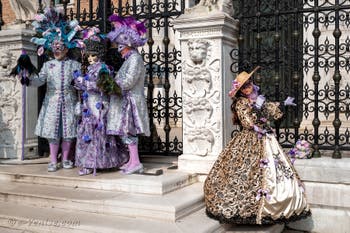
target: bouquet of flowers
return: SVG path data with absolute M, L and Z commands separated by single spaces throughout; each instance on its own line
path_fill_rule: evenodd
M 298 140 L 295 145 L 289 152 L 290 157 L 293 159 L 297 158 L 300 159 L 310 158 L 311 154 L 311 147 L 309 143 L 305 140 Z

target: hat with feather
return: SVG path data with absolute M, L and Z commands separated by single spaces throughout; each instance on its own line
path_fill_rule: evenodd
M 39 46 L 38 53 L 40 55 L 42 55 L 45 49 L 52 51 L 58 50 L 66 48 L 70 49 L 75 48 L 83 48 L 83 41 L 79 38 L 79 34 L 82 30 L 79 25 L 77 20 L 67 20 L 60 8 L 49 7 L 45 9 L 44 13 L 35 15 L 34 20 L 32 24 L 36 32 L 37 32 L 37 36 L 32 38 L 31 41 Z
M 83 43 L 84 41 L 84 46 L 83 51 L 90 54 L 95 54 L 99 56 L 102 56 L 106 50 L 104 41 L 105 39 L 105 35 L 101 33 L 99 28 L 94 26 L 95 27 L 89 27 L 83 30 L 82 37 Z
M 114 14 L 109 17 L 109 20 L 114 27 L 112 31 L 108 33 L 107 37 L 113 42 L 117 43 L 119 52 L 126 47 L 131 47 L 135 48 L 141 46 L 145 44 L 147 40 L 146 35 L 147 30 L 143 22 L 137 20 L 131 16 L 123 17 Z

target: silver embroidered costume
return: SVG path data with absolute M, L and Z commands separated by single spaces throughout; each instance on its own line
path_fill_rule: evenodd
M 144 85 L 145 69 L 142 57 L 135 49 L 134 51 L 122 65 L 115 78 L 116 83 L 120 86 L 123 92 L 122 97 L 111 95 L 110 108 L 108 113 L 107 132 L 109 134 L 124 136 L 142 134 L 140 135 L 150 136 L 148 111 L 146 101 L 144 94 Z
M 60 137 L 67 138 L 72 138 L 76 137 L 76 130 L 77 122 L 74 113 L 74 109 L 77 102 L 77 94 L 71 83 L 73 79 L 73 71 L 81 69 L 81 65 L 79 62 L 72 60 L 65 60 L 59 61 L 55 59 L 44 63 L 44 64 L 39 74 L 31 77 L 30 86 L 39 86 L 47 84 L 46 94 L 40 112 L 35 130 L 35 134 L 41 137 L 52 139 L 59 139 Z

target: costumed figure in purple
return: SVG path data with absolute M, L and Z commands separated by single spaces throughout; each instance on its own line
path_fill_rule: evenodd
M 125 146 L 112 135 L 106 135 L 107 114 L 109 107 L 109 95 L 121 96 L 121 91 L 114 81 L 109 68 L 101 61 L 105 48 L 103 35 L 99 34 L 99 29 L 95 27 L 84 29 L 83 38 L 85 46 L 83 58 L 87 57 L 89 65 L 86 74 L 82 74 L 79 70 L 74 72 L 74 85 L 81 93 L 82 103 L 78 103 L 76 109 L 76 113 L 80 118 L 78 121 L 76 150 L 75 159 L 75 164 L 79 169 L 79 175 L 87 175 L 92 173 L 96 174 L 96 169 L 105 169 L 118 167 L 128 161 L 128 154 Z
M 272 121 L 279 119 L 284 115 L 279 108 L 281 103 L 266 101 L 264 96 L 258 93 L 259 87 L 255 85 L 250 78 L 258 66 L 252 73 L 241 72 L 232 83 L 229 95 L 233 100 L 232 108 L 233 116 L 233 122 L 241 126 L 241 130 L 235 134 L 231 140 L 218 157 L 207 177 L 204 184 L 204 192 L 207 215 L 223 223 L 242 224 L 266 224 L 285 223 L 307 217 L 311 214 L 306 198 L 304 186 L 290 160 L 279 144 L 270 125 Z M 292 97 L 287 97 L 283 105 L 295 105 Z
M 113 30 L 106 35 L 112 42 L 117 43 L 118 50 L 125 60 L 115 77 L 115 81 L 122 90 L 122 96 L 112 95 L 110 101 L 110 107 L 107 120 L 107 134 L 116 135 L 120 137 L 124 144 L 128 146 L 130 156 L 129 160 L 122 168 L 122 173 L 126 174 L 139 173 L 143 171 L 143 166 L 139 159 L 138 148 L 138 135 L 150 136 L 148 110 L 144 93 L 145 66 L 142 57 L 136 48 L 144 45 L 146 41 L 146 29 L 143 23 L 136 20 L 132 17 L 120 17 L 116 15 L 112 15 L 109 19 L 114 26 Z
M 70 49 L 80 47 L 82 42 L 78 40 L 78 35 L 81 29 L 76 20 L 68 21 L 58 9 L 52 8 L 46 8 L 44 14 L 36 15 L 33 22 L 34 29 L 40 37 L 33 37 L 31 41 L 39 46 L 37 55 L 41 55 L 45 52 L 53 55 L 54 59 L 45 62 L 39 73 L 29 72 L 32 74 L 22 78 L 21 83 L 28 86 L 37 87 L 46 84 L 47 86 L 45 97 L 40 112 L 35 130 L 35 134 L 41 137 L 48 139 L 50 148 L 50 158 L 51 162 L 48 165 L 48 171 L 53 172 L 62 166 L 67 169 L 73 168 L 73 162 L 68 158 L 72 143 L 76 136 L 77 121 L 74 115 L 74 111 L 77 100 L 77 96 L 76 91 L 71 84 L 73 80 L 73 71 L 81 69 L 81 64 L 74 60 L 69 59 L 67 55 Z M 15 69 L 18 74 L 24 70 L 34 70 L 28 66 L 30 59 L 26 54 L 21 56 Z M 61 141 L 62 153 L 62 164 L 57 163 L 57 157 Z

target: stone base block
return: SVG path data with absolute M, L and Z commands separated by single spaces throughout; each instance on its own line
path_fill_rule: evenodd
M 315 233 L 332 233 L 330 232 L 339 233 L 349 233 L 350 225 L 350 208 L 332 208 L 320 207 L 316 206 L 311 209 L 312 213 L 312 217 L 292 223 L 288 224 L 288 227 L 292 229 L 305 231 Z
M 203 174 L 208 174 L 217 158 L 218 157 L 211 156 L 207 156 L 203 157 L 198 155 L 191 155 L 185 154 L 178 157 L 178 169 L 182 171 L 194 173 Z

